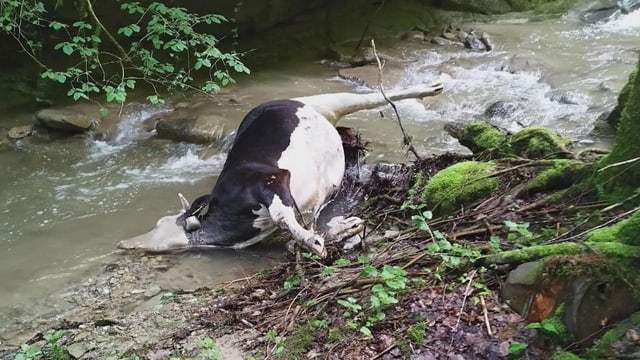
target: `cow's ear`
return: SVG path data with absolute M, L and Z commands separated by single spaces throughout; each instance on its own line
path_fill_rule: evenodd
M 275 192 L 279 193 L 281 189 L 286 188 L 284 189 L 289 189 L 290 179 L 290 172 L 285 169 L 276 169 L 276 170 L 267 174 L 264 180 L 266 187 L 270 189 Z

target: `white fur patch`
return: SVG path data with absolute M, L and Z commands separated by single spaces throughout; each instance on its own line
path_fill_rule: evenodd
M 307 222 L 313 222 L 319 212 L 326 202 L 338 190 L 344 174 L 345 162 L 341 139 L 335 128 L 325 117 L 309 106 L 304 106 L 297 111 L 296 115 L 299 119 L 300 123 L 291 135 L 290 144 L 282 154 L 278 164 L 280 168 L 289 170 L 291 174 L 291 181 L 290 185 L 291 193 Z

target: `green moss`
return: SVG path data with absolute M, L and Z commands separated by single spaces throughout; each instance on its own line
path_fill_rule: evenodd
M 426 332 L 426 328 L 425 323 L 424 321 L 418 321 L 418 322 L 410 326 L 407 331 L 407 334 L 409 338 L 412 342 L 414 344 L 421 345 L 424 340 Z
M 315 330 L 312 324 L 307 323 L 307 324 L 301 326 L 294 330 L 284 341 L 284 351 L 277 357 L 283 359 L 304 359 L 309 347 L 315 337 Z
M 612 225 L 599 229 L 597 229 L 589 233 L 587 237 L 587 241 L 598 242 L 619 242 L 623 244 L 632 245 L 636 246 L 640 245 L 640 210 L 637 210 L 628 218 Z
M 339 327 L 335 327 L 330 329 L 327 336 L 327 342 L 330 343 L 335 343 L 343 339 L 345 335 L 345 334 L 343 329 Z
M 554 159 L 551 167 L 541 172 L 528 183 L 528 192 L 546 191 L 567 188 L 583 180 L 591 171 L 592 166 L 581 161 L 565 159 Z
M 461 144 L 471 150 L 475 154 L 485 151 L 498 148 L 506 142 L 506 135 L 495 127 L 483 122 L 471 122 L 464 125 L 460 132 L 458 139 Z
M 548 129 L 539 127 L 530 127 L 524 129 L 513 135 L 510 141 L 511 148 L 514 154 L 531 159 L 559 158 L 561 154 L 567 154 L 566 145 L 567 141 L 554 132 Z
M 563 351 L 561 352 L 556 353 L 552 356 L 551 360 L 582 360 L 584 359 L 570 352 L 567 352 Z
M 607 119 L 607 122 L 614 127 L 618 126 L 622 112 L 629 98 L 632 88 L 632 84 L 634 83 L 637 70 L 634 70 L 630 75 L 628 81 L 622 89 L 618 97 L 616 106 Z
M 464 161 L 453 165 L 440 171 L 428 180 L 427 185 L 424 189 L 422 197 L 430 208 L 440 214 L 450 214 L 486 196 L 496 189 L 499 184 L 497 179 L 492 177 L 487 177 L 488 174 L 495 169 L 495 164 L 490 162 Z
M 607 332 L 600 338 L 594 346 L 585 353 L 585 357 L 588 359 L 601 359 L 607 357 L 607 353 L 611 348 L 611 346 L 625 335 L 628 329 L 634 326 L 640 325 L 640 312 L 636 312 Z
M 481 259 L 480 263 L 485 264 L 500 264 L 519 263 L 541 259 L 554 255 L 572 255 L 591 252 L 612 258 L 621 259 L 625 259 L 634 258 L 640 256 L 640 247 L 624 244 L 617 242 L 587 242 L 583 243 L 567 242 L 555 244 L 531 246 L 526 248 L 506 251 L 496 254 L 488 255 Z
M 617 138 L 611 153 L 602 160 L 599 165 L 603 168 L 608 165 L 619 163 L 628 160 L 633 159 L 640 156 L 640 143 L 637 138 L 640 133 L 640 78 L 637 74 L 640 70 L 640 58 L 636 70 L 636 75 L 631 83 L 628 97 L 625 103 L 617 133 Z M 598 186 L 599 194 L 604 198 L 608 200 L 617 200 L 625 198 L 631 194 L 640 187 L 640 167 L 637 162 L 611 167 L 599 173 L 596 179 Z

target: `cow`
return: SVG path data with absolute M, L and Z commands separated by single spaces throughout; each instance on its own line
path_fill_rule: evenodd
M 153 252 L 205 247 L 245 248 L 262 240 L 279 228 L 289 231 L 296 243 L 321 257 L 326 257 L 325 239 L 328 235 L 332 240 L 350 236 L 362 230 L 362 219 L 346 218 L 325 234 L 317 234 L 312 227 L 321 210 L 338 190 L 345 171 L 345 157 L 341 138 L 334 125 L 344 116 L 360 110 L 375 108 L 388 103 L 383 94 L 332 93 L 266 102 L 252 109 L 244 118 L 237 129 L 235 138 L 219 176 L 211 193 L 199 197 L 191 204 L 179 193 L 182 209 L 178 215 L 162 217 L 151 232 L 118 243 L 119 247 L 125 249 L 140 249 Z M 444 89 L 440 84 L 418 85 L 386 93 L 390 101 L 410 98 L 421 98 L 438 94 Z

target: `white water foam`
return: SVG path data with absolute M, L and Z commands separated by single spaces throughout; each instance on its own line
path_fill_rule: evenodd
M 161 183 L 168 183 L 172 182 L 179 183 L 194 183 L 204 177 L 219 173 L 226 158 L 226 154 L 219 154 L 206 158 L 202 158 L 196 154 L 193 148 L 188 148 L 185 154 L 172 156 L 159 166 L 148 166 L 140 168 L 126 169 L 125 172 L 129 177 L 130 181 L 138 183 L 152 182 Z
M 592 27 L 596 30 L 600 30 L 609 32 L 618 33 L 636 34 L 640 29 L 640 9 L 637 9 L 627 14 L 624 14 L 612 20 L 605 22 L 596 24 Z

